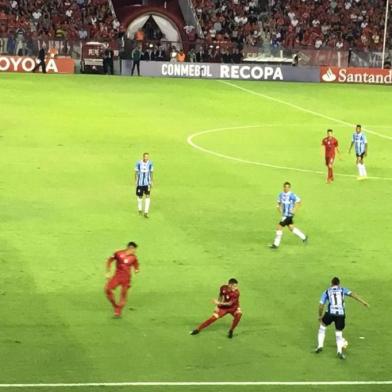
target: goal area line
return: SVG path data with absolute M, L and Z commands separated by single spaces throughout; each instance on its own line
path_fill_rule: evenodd
M 208 386 L 212 387 L 219 386 L 302 386 L 340 386 L 379 385 L 392 385 L 392 380 L 386 380 L 384 381 L 285 381 L 269 381 L 217 382 L 97 382 L 75 383 L 28 383 L 0 384 L 0 388 L 60 388 L 65 387 L 69 388 L 73 387 L 77 388 L 86 387 L 124 387 L 128 386 L 139 387 L 161 387 L 170 386 L 174 387 L 201 386 L 199 387 Z

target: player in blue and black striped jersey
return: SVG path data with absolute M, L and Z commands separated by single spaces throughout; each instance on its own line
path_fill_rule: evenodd
M 135 178 L 136 192 L 138 207 L 138 211 L 140 215 L 143 213 L 143 196 L 145 196 L 144 211 L 144 217 L 148 218 L 148 214 L 150 205 L 150 197 L 151 189 L 153 181 L 153 169 L 154 171 L 153 163 L 149 160 L 149 156 L 148 152 L 143 154 L 143 159 L 138 161 L 135 166 Z
M 275 238 L 273 243 L 269 248 L 276 249 L 279 247 L 283 233 L 283 229 L 286 225 L 290 231 L 301 239 L 305 244 L 307 241 L 307 236 L 300 230 L 294 226 L 294 216 L 299 206 L 300 206 L 301 200 L 296 194 L 291 191 L 291 185 L 288 181 L 283 184 L 283 192 L 279 193 L 277 201 L 277 208 L 279 213 L 281 217 L 279 222 L 277 226 Z
M 326 330 L 327 326 L 333 323 L 335 324 L 335 330 L 337 350 L 337 354 L 340 359 L 345 359 L 345 355 L 343 353 L 343 349 L 347 345 L 347 341 L 343 337 L 343 331 L 345 327 L 345 316 L 346 314 L 344 301 L 346 296 L 348 296 L 356 300 L 368 308 L 369 304 L 349 289 L 340 286 L 340 281 L 338 277 L 334 277 L 331 282 L 331 286 L 323 292 L 320 300 L 318 313 L 319 317 L 320 325 L 318 333 L 318 345 L 315 351 L 316 353 L 320 353 L 323 349 Z M 327 304 L 327 309 L 324 314 L 324 308 Z
M 368 149 L 368 144 L 366 136 L 362 130 L 360 125 L 358 124 L 354 133 L 353 132 L 352 141 L 349 150 L 349 154 L 354 145 L 356 156 L 356 162 L 359 174 L 358 180 L 366 179 L 367 174 L 366 169 L 364 163 L 364 159 L 367 155 Z

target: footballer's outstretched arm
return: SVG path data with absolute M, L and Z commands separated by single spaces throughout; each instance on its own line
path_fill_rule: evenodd
M 352 292 L 351 293 L 349 296 L 356 300 L 366 307 L 369 307 L 369 304 L 358 295 L 356 293 Z
M 113 256 L 112 256 L 108 258 L 106 264 L 106 277 L 109 278 L 111 277 L 111 265 L 115 259 L 114 258 Z
M 319 304 L 318 313 L 319 318 L 320 322 L 323 316 L 324 310 L 324 304 Z
M 295 215 L 298 209 L 301 205 L 301 201 L 297 201 L 299 202 L 295 202 L 292 212 L 294 215 Z

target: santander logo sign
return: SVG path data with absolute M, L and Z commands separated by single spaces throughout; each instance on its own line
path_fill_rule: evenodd
M 385 69 L 371 68 L 354 68 L 324 67 L 320 67 L 320 82 L 350 83 L 375 84 L 392 84 L 392 70 Z
M 323 75 L 322 73 L 321 79 L 325 82 L 333 82 L 337 79 L 336 76 L 331 69 L 332 68 L 328 68 L 328 69 Z

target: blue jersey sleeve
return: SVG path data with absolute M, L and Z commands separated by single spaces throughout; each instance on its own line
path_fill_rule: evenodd
M 352 292 L 350 289 L 346 288 L 342 288 L 343 292 L 344 295 L 346 296 L 350 296 Z
M 154 168 L 153 165 L 153 164 L 151 161 L 149 167 L 150 172 L 152 172 Z
M 320 299 L 320 304 L 324 305 L 326 303 L 328 299 L 328 295 L 326 291 L 324 292 L 323 293 Z
M 140 171 L 140 162 L 138 162 L 140 161 L 136 162 L 135 167 L 135 171 Z
M 352 141 L 354 144 L 355 140 L 355 135 L 357 134 L 353 133 L 352 137 Z
M 363 139 L 363 143 L 366 144 L 367 144 L 367 138 L 365 134 L 363 134 L 363 138 L 361 139 Z
M 279 193 L 277 199 L 277 203 L 281 203 L 281 197 L 282 193 Z
M 299 202 L 301 201 L 300 197 L 293 193 L 292 192 L 290 199 L 295 203 Z

